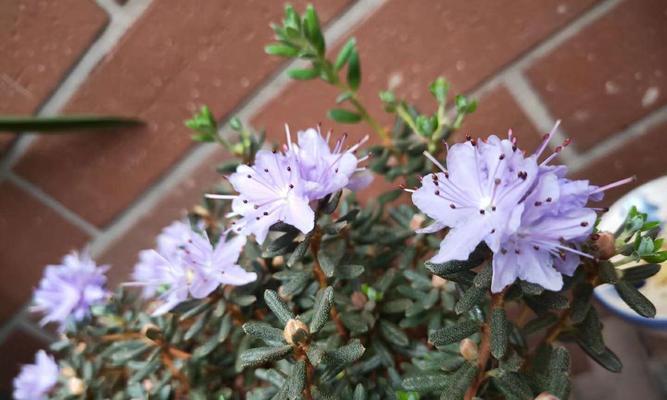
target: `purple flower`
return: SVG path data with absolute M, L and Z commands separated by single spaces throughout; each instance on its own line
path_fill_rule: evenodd
M 153 294 L 158 287 L 165 287 L 165 291 L 160 296 L 164 303 L 154 311 L 154 315 L 164 314 L 183 301 L 187 300 L 189 296 L 200 299 L 206 297 L 222 284 L 239 286 L 255 281 L 258 276 L 253 272 L 248 272 L 236 264 L 247 238 L 243 236 L 237 236 L 227 241 L 222 237 L 215 247 L 210 242 L 205 233 L 201 235 L 191 230 L 183 246 L 179 246 L 175 252 L 162 254 L 152 250 L 150 255 L 144 255 L 154 267 L 150 273 L 142 274 L 143 269 L 136 269 L 134 276 L 136 281 L 125 284 L 131 286 L 143 286 L 153 289 Z
M 239 218 L 233 222 L 231 230 L 242 235 L 254 234 L 258 243 L 263 243 L 271 226 L 280 221 L 292 225 L 304 233 L 310 232 L 314 227 L 315 214 L 309 203 L 323 198 L 346 187 L 357 189 L 370 183 L 369 175 L 364 168 L 359 168 L 357 164 L 367 158 L 356 158 L 354 153 L 367 138 L 345 150 L 343 148 L 345 136 L 335 144 L 333 149 L 329 148 L 330 133 L 323 139 L 318 129 L 309 129 L 298 133 L 298 143 L 293 143 L 288 129 L 285 153 L 260 151 L 256 154 L 254 166 L 240 165 L 228 179 L 239 195 L 206 195 L 211 198 L 232 200 L 232 212 L 227 216 Z
M 22 366 L 19 375 L 13 379 L 14 390 L 13 395 L 15 400 L 42 400 L 48 398 L 48 394 L 57 383 L 59 373 L 59 369 L 54 359 L 42 350 L 36 352 L 35 363 Z
M 322 137 L 320 131 L 312 128 L 297 133 L 298 144 L 292 144 L 289 128 L 286 126 L 287 146 L 288 153 L 292 153 L 296 157 L 300 175 L 304 182 L 306 196 L 311 200 L 317 200 L 350 186 L 358 189 L 370 183 L 369 176 L 372 180 L 372 175 L 366 174 L 364 168 L 358 168 L 358 163 L 366 158 L 358 159 L 354 153 L 360 146 L 369 139 L 366 135 L 361 141 L 346 150 L 342 149 L 348 134 L 345 134 L 335 144 L 333 150 L 329 147 L 331 132 L 327 134 L 326 138 Z
M 436 222 L 421 232 L 432 232 L 447 227 L 451 229 L 441 244 L 439 252 L 430 261 L 434 263 L 467 259 L 469 254 L 481 241 L 485 241 L 492 251 L 499 251 L 500 241 L 504 233 L 516 229 L 520 218 L 516 211 L 517 205 L 530 189 L 537 177 L 538 167 L 534 157 L 524 158 L 510 140 L 502 140 L 492 135 L 486 142 L 479 140 L 470 140 L 450 147 L 447 156 L 448 170 L 431 156 L 426 154 L 443 172 L 426 175 L 422 180 L 422 186 L 413 192 L 412 199 L 416 206 Z
M 43 277 L 34 293 L 34 305 L 32 309 L 45 314 L 40 323 L 59 322 L 61 330 L 65 328 L 68 321 L 80 321 L 90 315 L 90 307 L 105 303 L 109 293 L 105 288 L 106 278 L 105 273 L 109 267 L 105 266 L 98 267 L 87 252 L 85 251 L 81 253 L 73 252 L 64 257 L 61 265 L 51 265 L 47 266 Z
M 412 199 L 416 206 L 434 220 L 433 224 L 419 232 L 434 232 L 448 226 L 450 231 L 442 242 L 438 253 L 429 261 L 436 263 L 466 259 L 479 242 L 484 241 L 493 252 L 493 268 L 492 291 L 497 293 L 518 279 L 538 284 L 549 290 L 561 290 L 563 283 L 562 274 L 571 276 L 579 265 L 581 257 L 592 257 L 579 249 L 580 244 L 591 234 L 597 216 L 594 208 L 585 207 L 589 200 L 601 200 L 604 190 L 626 183 L 632 179 L 627 179 L 602 187 L 591 186 L 586 180 L 570 180 L 565 178 L 567 167 L 548 165 L 569 142 L 557 147 L 554 153 L 538 164 L 538 159 L 556 130 L 557 124 L 535 153 L 527 157 L 519 151 L 510 130 L 509 138 L 504 140 L 491 136 L 486 141 L 469 139 L 466 143 L 453 145 L 447 153 L 447 170 L 431 156 L 426 154 L 443 172 L 423 177 L 421 188 L 413 191 Z
M 175 257 L 179 251 L 188 241 L 192 233 L 189 225 L 182 221 L 175 221 L 163 229 L 156 239 L 157 245 L 157 252 L 152 250 L 142 250 L 139 254 L 139 260 L 133 269 L 132 277 L 135 282 L 159 282 L 155 285 L 144 285 L 142 291 L 142 296 L 145 298 L 153 297 L 158 289 L 166 279 L 166 271 L 164 267 L 164 259 L 171 259 Z

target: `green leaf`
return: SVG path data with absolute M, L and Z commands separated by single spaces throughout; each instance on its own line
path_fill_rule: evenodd
M 367 400 L 367 395 L 365 390 L 362 384 L 360 382 L 355 388 L 352 400 Z
M 454 373 L 448 381 L 449 385 L 443 390 L 443 394 L 440 396 L 441 400 L 456 400 L 463 399 L 465 393 L 477 375 L 478 370 L 476 365 L 469 362 L 464 362 L 462 366 Z
M 595 308 L 591 307 L 583 321 L 577 325 L 580 340 L 584 342 L 591 350 L 597 353 L 601 353 L 605 351 L 605 346 L 602 334 L 602 325 L 596 312 Z
M 317 333 L 325 324 L 327 322 L 333 301 L 333 288 L 327 287 L 319 291 L 313 306 L 313 315 L 309 327 L 310 333 Z
M 349 56 L 348 62 L 347 79 L 348 84 L 353 91 L 357 91 L 360 85 L 361 79 L 361 70 L 359 56 L 356 48 L 353 48 Z
M 490 325 L 491 340 L 490 341 L 491 353 L 495 359 L 502 359 L 506 354 L 509 338 L 509 333 L 510 327 L 506 317 L 505 310 L 501 308 L 494 308 L 491 314 Z
M 588 356 L 600 365 L 611 372 L 617 373 L 621 372 L 623 367 L 622 363 L 615 353 L 608 348 L 605 348 L 604 352 L 598 353 L 594 352 L 593 350 L 584 343 L 579 340 L 577 342 L 582 349 L 586 352 Z
M 449 383 L 449 377 L 441 373 L 432 373 L 428 374 L 421 374 L 405 378 L 402 383 L 402 387 L 407 390 L 412 390 L 420 392 L 424 392 L 439 391 L 447 387 Z
M 454 343 L 457 343 L 463 339 L 468 337 L 478 332 L 481 326 L 481 322 L 474 320 L 466 320 L 468 321 L 459 322 L 445 327 L 435 331 L 429 332 L 429 342 L 436 346 L 442 346 Z
M 287 387 L 287 395 L 290 400 L 296 400 L 302 398 L 302 392 L 305 387 L 306 383 L 306 367 L 305 362 L 302 360 L 293 364 L 292 368 L 286 383 Z
M 319 19 L 315 10 L 312 5 L 308 5 L 308 6 L 304 14 L 304 21 L 306 36 L 316 49 L 319 55 L 324 55 L 326 50 L 325 40 L 320 27 Z
M 350 364 L 356 361 L 362 357 L 365 351 L 365 348 L 358 339 L 354 339 L 344 346 L 342 346 L 335 350 L 325 352 L 325 359 L 327 364 L 331 364 L 337 366 L 342 366 Z
M 335 108 L 328 111 L 328 117 L 333 120 L 337 122 L 344 123 L 356 123 L 362 120 L 361 115 L 355 112 L 343 109 L 337 109 Z
M 646 264 L 638 266 L 629 268 L 621 270 L 621 279 L 631 282 L 640 282 L 649 278 L 659 272 L 661 268 L 661 264 Z
M 482 299 L 486 296 L 487 290 L 473 285 L 466 290 L 456 304 L 454 309 L 457 314 L 460 315 L 471 310 L 475 306 L 481 303 Z
M 308 80 L 313 79 L 319 76 L 320 72 L 318 68 L 308 68 L 304 69 L 292 69 L 287 72 L 289 77 L 296 80 Z
M 299 52 L 299 49 L 290 45 L 283 43 L 276 43 L 265 46 L 265 51 L 267 54 L 281 57 L 285 57 L 290 58 L 298 56 Z
M 262 340 L 268 344 L 277 343 L 284 343 L 283 331 L 268 324 L 268 323 L 256 321 L 249 321 L 242 326 L 243 329 L 247 334 Z
M 291 254 L 287 261 L 287 266 L 291 268 L 303 258 L 307 251 L 309 247 L 310 241 L 310 236 L 306 236 L 304 240 L 299 243 Z
M 327 277 L 333 277 L 337 263 L 333 255 L 328 252 L 329 251 L 321 250 L 318 252 L 317 259 L 322 270 Z
M 444 104 L 446 100 L 448 89 L 449 91 L 449 84 L 443 77 L 439 77 L 430 85 L 429 90 L 440 104 Z
M 437 275 L 444 276 L 448 274 L 456 273 L 468 270 L 479 265 L 484 259 L 488 250 L 484 244 L 479 244 L 469 256 L 468 260 L 454 260 L 440 264 L 436 264 L 428 262 L 425 265 L 428 270 Z
M 0 116 L 0 132 L 15 132 L 62 133 L 63 131 L 82 130 L 86 133 L 94 129 L 131 127 L 144 124 L 141 120 L 129 118 L 110 116 L 86 115 L 64 115 L 66 116 L 43 117 L 21 116 Z
M 243 368 L 248 367 L 254 367 L 262 365 L 269 362 L 276 361 L 283 358 L 292 351 L 292 345 L 284 345 L 277 347 L 262 347 L 245 350 L 239 356 L 240 363 Z
M 648 299 L 637 289 L 631 283 L 624 281 L 616 283 L 615 287 L 619 295 L 624 302 L 636 312 L 640 315 L 647 318 L 654 318 L 656 314 L 656 309 L 649 299 Z
M 415 392 L 410 392 L 400 391 L 400 390 L 396 392 L 396 399 L 399 400 L 419 400 L 420 398 L 419 394 Z
M 506 400 L 530 400 L 534 398 L 533 393 L 526 379 L 521 374 L 514 372 L 501 371 L 496 374 L 492 373 L 492 380 L 494 384 L 505 397 Z
M 386 320 L 380 320 L 379 326 L 381 335 L 385 338 L 388 342 L 401 347 L 405 347 L 409 345 L 409 341 L 408 337 L 403 330 L 396 325 Z
M 335 70 L 338 71 L 343 67 L 348 60 L 351 54 L 356 47 L 356 38 L 350 38 L 343 47 L 340 51 L 336 59 L 334 66 Z
M 593 286 L 587 282 L 576 285 L 573 292 L 571 309 L 570 314 L 570 318 L 573 323 L 577 324 L 583 321 L 586 317 L 591 306 L 591 300 L 593 292 Z
M 272 290 L 266 290 L 264 293 L 264 298 L 267 305 L 276 316 L 283 325 L 287 323 L 287 321 L 294 318 L 294 314 L 292 312 L 282 300 L 281 300 L 276 292 Z

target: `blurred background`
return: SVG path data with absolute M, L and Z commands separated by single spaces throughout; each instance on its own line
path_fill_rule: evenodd
M 236 114 L 256 128 L 265 128 L 272 140 L 281 140 L 285 121 L 295 130 L 318 124 L 357 135 L 371 131 L 362 126 L 336 126 L 326 119 L 326 110 L 334 104 L 336 91 L 318 82 L 291 82 L 284 74 L 287 64 L 263 53 L 273 34 L 268 23 L 282 19 L 282 1 L 180 0 L 1 0 L 0 5 L 0 115 L 108 114 L 142 119 L 143 127 L 57 135 L 0 133 L 0 359 L 0 393 L 7 392 L 20 363 L 31 362 L 36 349 L 46 347 L 55 333 L 40 329 L 25 308 L 46 264 L 58 262 L 67 251 L 88 246 L 99 262 L 111 264 L 111 281 L 122 282 L 134 265 L 138 250 L 151 247 L 158 231 L 198 201 L 203 191 L 220 180 L 214 167 L 226 157 L 215 145 L 195 145 L 182 122 L 206 103 L 223 123 Z M 512 130 L 530 150 L 558 119 L 562 120 L 559 138 L 572 137 L 573 143 L 561 156 L 577 177 L 584 177 L 599 185 L 635 174 L 640 185 L 667 172 L 667 2 L 663 0 L 419 0 L 315 0 L 332 52 L 351 36 L 357 37 L 363 72 L 362 97 L 371 112 L 387 124 L 377 92 L 389 88 L 425 110 L 434 108 L 427 86 L 440 74 L 451 81 L 453 92 L 469 94 L 479 100 L 478 110 L 464 122 L 461 134 L 484 135 Z M 606 313 L 606 340 L 626 364 L 623 374 L 612 375 L 591 364 L 584 356 L 575 356 L 576 399 L 662 399 L 666 376 L 658 372 L 666 350 L 660 333 L 636 328 Z M 608 192 L 607 204 L 631 189 L 625 187 Z M 307 2 L 294 1 L 300 11 Z

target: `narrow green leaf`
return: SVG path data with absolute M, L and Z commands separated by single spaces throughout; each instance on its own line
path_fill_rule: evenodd
M 319 69 L 315 68 L 307 68 L 305 69 L 292 69 L 287 72 L 289 77 L 296 80 L 308 80 L 313 79 L 318 77 L 320 73 Z
M 643 265 L 629 268 L 621 270 L 622 275 L 621 279 L 631 282 L 640 282 L 649 278 L 659 272 L 661 268 L 661 264 L 645 264 Z
M 318 292 L 313 308 L 313 315 L 309 327 L 310 333 L 317 333 L 325 324 L 327 322 L 333 301 L 333 287 L 326 287 Z
M 284 43 L 276 43 L 265 46 L 265 51 L 267 54 L 281 57 L 285 57 L 289 58 L 298 56 L 299 52 L 298 48 L 288 45 Z
M 4 131 L 9 132 L 31 132 L 58 133 L 63 131 L 80 130 L 84 130 L 84 133 L 89 132 L 93 129 L 114 128 L 119 128 L 137 126 L 144 123 L 137 119 L 108 116 L 86 115 L 64 115 L 66 116 L 44 117 L 18 116 L 0 116 L 0 132 Z
M 306 383 L 306 367 L 305 362 L 302 360 L 296 362 L 293 366 L 286 383 L 287 387 L 287 395 L 290 400 L 296 400 L 302 398 L 302 392 L 305 387 Z
M 328 117 L 333 120 L 337 122 L 344 123 L 356 123 L 362 120 L 361 115 L 355 112 L 343 109 L 334 108 L 328 111 Z
M 381 335 L 390 343 L 402 347 L 408 346 L 409 342 L 408 336 L 406 334 L 403 330 L 393 323 L 386 320 L 380 320 L 379 326 Z
M 577 342 L 581 348 L 585 351 L 588 356 L 600 365 L 611 372 L 617 373 L 621 372 L 623 367 L 622 363 L 615 353 L 608 348 L 607 348 L 601 353 L 596 353 L 582 341 L 578 340 Z
M 442 346 L 454 343 L 458 343 L 461 340 L 470 336 L 478 332 L 481 325 L 479 321 L 473 320 L 466 320 L 468 321 L 459 322 L 429 333 L 429 342 L 436 346 Z
M 361 81 L 361 70 L 359 56 L 356 48 L 353 48 L 349 56 L 348 62 L 347 79 L 348 84 L 353 91 L 357 91 L 360 85 Z
M 294 314 L 292 312 L 282 300 L 281 300 L 276 292 L 272 290 L 266 290 L 264 293 L 264 298 L 267 305 L 276 316 L 283 325 L 287 323 L 287 321 L 294 318 Z
M 283 358 L 292 351 L 292 345 L 283 345 L 285 346 L 273 347 L 262 347 L 245 350 L 239 355 L 240 362 L 242 367 L 254 367 L 259 366 L 268 362 L 276 361 Z
M 274 327 L 265 322 L 253 321 L 249 321 L 242 326 L 243 329 L 247 334 L 262 340 L 268 344 L 275 343 L 284 343 L 283 332 L 282 330 Z
M 615 286 L 616 290 L 623 301 L 636 312 L 640 315 L 647 318 L 654 318 L 656 314 L 656 309 L 649 299 L 648 299 L 636 288 L 631 283 L 624 281 L 620 281 Z
M 438 391 L 446 388 L 449 384 L 449 378 L 447 375 L 440 373 L 431 373 L 429 374 L 421 374 L 405 378 L 402 383 L 402 387 L 407 390 L 413 390 L 419 392 L 425 392 Z
M 503 358 L 506 354 L 509 337 L 509 333 L 510 327 L 506 317 L 505 310 L 501 308 L 494 308 L 491 314 L 490 325 L 491 338 L 490 342 L 491 352 L 494 358 L 499 359 Z
M 602 334 L 602 325 L 594 308 L 590 307 L 588 312 L 583 321 L 579 324 L 577 326 L 579 337 L 591 350 L 597 353 L 601 353 L 605 351 L 605 346 Z
M 571 321 L 575 324 L 582 322 L 586 317 L 591 306 L 591 300 L 593 292 L 593 286 L 587 282 L 583 282 L 574 287 L 570 316 Z
M 336 59 L 334 66 L 335 70 L 338 71 L 343 67 L 348 60 L 352 52 L 356 47 L 356 42 L 355 38 L 350 38 L 343 47 L 340 51 Z
M 478 370 L 476 365 L 466 361 L 451 377 L 448 381 L 449 385 L 443 390 L 443 394 L 439 397 L 443 400 L 458 400 L 463 399 L 465 393 L 477 375 Z

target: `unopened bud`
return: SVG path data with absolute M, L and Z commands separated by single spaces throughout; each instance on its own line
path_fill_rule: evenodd
M 352 305 L 353 305 L 355 309 L 363 309 L 367 302 L 368 301 L 366 296 L 361 292 L 357 291 L 356 291 L 352 293 L 351 298 Z
M 69 390 L 72 395 L 80 395 L 84 393 L 85 387 L 84 383 L 81 379 L 74 377 L 72 378 L 71 378 L 67 381 L 67 385 Z
M 145 391 L 148 392 L 152 391 L 152 390 L 154 387 L 154 385 L 151 379 L 144 379 L 142 383 L 142 385 Z
M 159 327 L 153 324 L 144 324 L 141 329 L 141 333 L 148 338 L 155 341 L 156 340 L 160 338 L 161 334 Z
M 277 256 L 273 258 L 272 265 L 275 267 L 280 267 L 284 265 L 285 263 L 284 257 L 282 256 Z
M 615 239 L 613 234 L 609 232 L 601 232 L 591 235 L 592 245 L 596 254 L 599 259 L 603 260 L 607 260 L 616 255 L 615 243 Z
M 477 359 L 478 355 L 478 349 L 477 345 L 472 339 L 466 338 L 460 342 L 459 350 L 463 358 L 468 361 L 473 361 Z
M 85 342 L 79 342 L 75 348 L 75 352 L 78 353 L 83 353 L 85 350 L 87 346 Z
M 290 319 L 287 323 L 283 331 L 283 335 L 287 343 L 294 345 L 305 342 L 309 336 L 309 330 L 306 324 L 301 321 L 297 319 Z
M 447 281 L 447 280 L 441 277 L 436 275 L 432 275 L 432 286 L 435 288 L 442 288 L 446 285 Z
M 389 167 L 395 167 L 399 165 L 399 159 L 392 155 L 388 158 L 387 163 L 386 165 Z
M 426 218 L 423 214 L 417 213 L 412 218 L 409 225 L 410 229 L 414 231 L 420 229 Z
M 560 400 L 559 398 L 547 392 L 541 392 L 537 397 L 536 396 L 534 400 Z
M 63 376 L 63 377 L 68 378 L 74 377 L 76 374 L 74 370 L 70 367 L 63 367 L 60 372 Z

